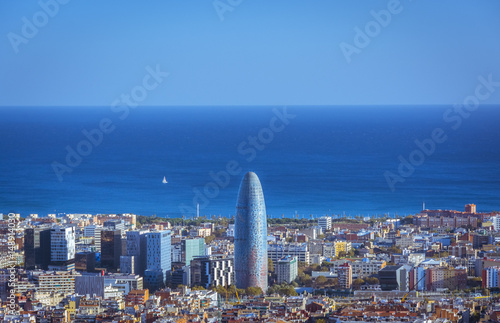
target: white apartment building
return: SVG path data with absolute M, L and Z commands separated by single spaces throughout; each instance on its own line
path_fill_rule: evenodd
M 94 240 L 94 245 L 96 249 L 96 253 L 101 251 L 101 236 L 102 226 L 94 225 L 84 226 L 84 237 L 92 237 Z
M 275 268 L 277 275 L 277 282 L 280 284 L 284 282 L 290 283 L 295 280 L 298 275 L 298 261 L 297 257 L 293 256 L 288 256 L 278 261 Z
M 332 226 L 332 218 L 327 216 L 326 216 L 318 219 L 318 226 L 320 226 L 321 227 L 323 231 L 331 230 Z
M 309 265 L 310 261 L 310 254 L 308 250 L 308 247 L 306 243 L 296 243 L 292 244 L 272 244 L 268 245 L 268 256 L 275 264 L 281 259 L 287 256 L 296 256 L 299 261 L 304 262 Z

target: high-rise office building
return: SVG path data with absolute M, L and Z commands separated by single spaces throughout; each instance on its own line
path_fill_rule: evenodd
M 50 262 L 50 227 L 37 227 L 35 228 L 29 228 L 25 229 L 24 241 L 25 261 L 25 269 L 29 270 L 37 268 L 47 269 Z
M 135 256 L 121 256 L 120 259 L 120 273 L 134 274 L 136 272 L 135 267 Z
M 248 172 L 244 177 L 240 185 L 237 206 L 237 212 L 235 222 L 235 257 L 234 261 L 235 265 L 236 283 L 238 288 L 259 287 L 266 293 L 267 287 L 267 223 L 265 203 L 263 192 L 260 181 L 257 175 L 252 172 Z
M 95 252 L 78 252 L 80 253 L 76 253 L 75 260 L 75 270 L 80 271 L 82 271 L 91 272 L 95 270 L 95 266 L 96 258 Z
M 104 221 L 103 226 L 105 229 L 106 230 L 120 230 L 120 232 L 124 232 L 125 228 L 124 221 L 122 220 L 106 220 L 108 221 Z
M 102 230 L 101 233 L 101 266 L 110 269 L 108 270 L 116 271 L 120 266 L 120 257 L 122 254 L 121 230 Z
M 102 226 L 94 225 L 89 225 L 84 228 L 84 236 L 87 237 L 92 237 L 94 238 L 94 242 L 95 252 L 101 252 L 101 232 L 103 228 Z
M 76 247 L 75 243 L 76 238 L 75 233 L 75 227 L 65 227 L 57 226 L 50 229 L 50 244 L 51 262 L 48 270 L 61 270 L 65 271 L 74 270 L 75 257 L 76 251 Z
M 182 251 L 182 259 L 185 264 L 186 265 L 190 265 L 191 260 L 193 260 L 195 256 L 204 256 L 205 254 L 205 239 L 203 238 L 196 238 L 194 239 L 186 239 L 181 241 Z
M 146 235 L 147 231 L 133 230 L 135 231 L 126 231 L 126 256 L 134 256 L 134 271 L 130 273 L 138 274 L 144 277 L 144 272 L 146 268 Z
M 154 290 L 164 287 L 167 272 L 171 271 L 171 231 L 165 231 L 151 232 L 146 233 L 146 268 L 144 280 L 147 288 Z

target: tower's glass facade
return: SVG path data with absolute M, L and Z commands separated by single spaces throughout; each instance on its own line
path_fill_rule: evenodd
M 146 269 L 144 278 L 147 288 L 152 290 L 156 290 L 163 287 L 166 279 L 166 273 L 171 270 L 171 231 L 163 230 L 165 231 L 151 232 L 146 233 Z
M 234 258 L 236 282 L 238 288 L 259 287 L 266 293 L 267 287 L 267 223 L 265 203 L 263 192 L 260 181 L 256 174 L 252 172 L 248 172 L 244 177 L 240 186 L 237 204 L 237 212 L 235 222 L 235 260 Z

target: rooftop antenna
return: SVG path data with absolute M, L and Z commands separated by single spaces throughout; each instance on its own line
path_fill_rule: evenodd
M 199 203 L 197 203 L 197 218 L 199 218 Z
M 423 201 L 423 210 L 427 209 L 425 207 L 425 201 Z

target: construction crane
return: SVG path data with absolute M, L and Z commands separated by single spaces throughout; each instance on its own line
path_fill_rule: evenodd
M 237 290 L 236 286 L 234 284 L 235 288 L 235 293 L 238 300 L 238 304 L 241 304 L 239 296 Z
M 418 287 L 418 285 L 425 277 L 426 276 L 425 273 L 424 274 L 417 282 L 412 289 L 409 290 L 404 296 L 401 300 L 401 303 L 404 303 L 409 294 L 414 290 L 417 285 Z
M 474 297 L 474 299 L 482 299 L 491 298 L 491 296 L 478 296 Z

